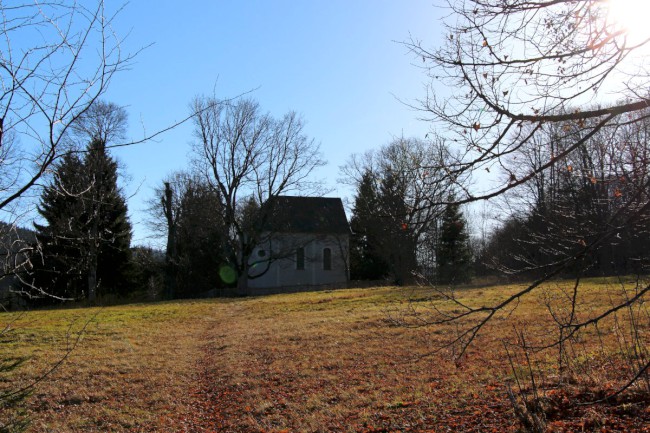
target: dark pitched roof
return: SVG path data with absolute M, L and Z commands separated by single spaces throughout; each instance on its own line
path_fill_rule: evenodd
M 264 229 L 275 232 L 292 233 L 314 233 L 323 234 L 327 233 L 344 234 L 349 234 L 350 230 L 341 199 L 339 198 L 282 196 L 275 196 L 268 200 L 265 205 L 270 209 Z

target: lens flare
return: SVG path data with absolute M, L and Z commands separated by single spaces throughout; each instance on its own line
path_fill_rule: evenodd
M 219 275 L 222 281 L 226 284 L 232 284 L 236 282 L 237 278 L 237 273 L 231 266 L 227 265 L 224 265 L 220 267 L 219 271 Z
M 628 40 L 628 45 L 636 45 L 641 43 L 650 38 L 650 27 L 648 24 L 648 18 L 650 15 L 650 1 L 646 0 L 608 0 L 606 3 L 608 20 L 618 28 L 626 32 Z

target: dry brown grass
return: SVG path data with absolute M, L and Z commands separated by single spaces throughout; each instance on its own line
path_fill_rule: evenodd
M 177 431 L 174 423 L 168 424 L 166 420 L 189 411 L 187 389 L 191 386 L 196 370 L 196 361 L 201 343 L 200 337 L 208 324 L 217 314 L 215 310 L 221 305 L 208 302 L 179 302 L 116 307 L 32 312 L 21 315 L 11 326 L 15 329 L 8 334 L 2 345 L 5 354 L 31 357 L 9 384 L 13 387 L 27 384 L 47 370 L 63 356 L 76 339 L 81 328 L 86 327 L 79 343 L 64 364 L 35 388 L 28 404 L 32 424 L 29 430 L 34 432 L 95 431 Z M 4 321 L 12 320 L 12 315 L 2 315 Z
M 408 329 L 389 320 L 414 305 L 425 314 L 433 293 L 427 289 L 372 288 L 272 296 L 260 298 L 167 303 L 96 309 L 31 312 L 18 319 L 2 347 L 14 354 L 33 356 L 9 385 L 30 381 L 63 353 L 66 344 L 91 317 L 82 341 L 63 366 L 36 389 L 28 404 L 32 420 L 31 432 L 74 431 L 300 431 L 309 432 L 342 431 L 516 431 L 517 424 L 505 395 L 504 382 L 514 379 L 502 343 L 513 336 L 514 324 L 539 342 L 549 335 L 543 301 L 561 288 L 550 285 L 545 297 L 527 298 L 511 316 L 502 315 L 489 325 L 458 367 L 447 350 L 431 353 L 455 335 L 456 327 L 451 325 Z M 603 353 L 617 351 L 613 331 L 600 331 L 607 347 L 590 337 L 579 348 L 579 362 L 590 363 Z M 592 282 L 580 304 L 584 315 L 611 300 L 616 287 Z M 479 305 L 504 297 L 517 287 L 495 287 L 460 291 L 463 301 Z M 636 425 L 624 411 L 616 417 L 601 411 L 596 426 L 616 431 L 619 424 L 628 428 L 643 424 L 650 414 L 634 412 Z M 610 357 L 602 362 L 602 370 L 589 372 L 595 383 L 615 385 L 621 381 Z M 535 365 L 551 379 L 556 373 L 553 352 L 537 355 Z M 569 415 L 573 422 L 553 424 L 557 432 L 584 422 L 583 412 Z M 545 392 L 558 394 L 555 381 L 549 379 Z M 518 365 L 523 377 L 527 369 Z

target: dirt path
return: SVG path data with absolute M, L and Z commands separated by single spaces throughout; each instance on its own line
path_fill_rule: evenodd
M 233 406 L 240 407 L 244 403 L 239 393 L 231 388 L 223 377 L 223 365 L 228 361 L 224 357 L 224 351 L 228 346 L 227 341 L 231 340 L 227 336 L 229 324 L 236 320 L 240 320 L 245 308 L 242 304 L 232 304 L 227 308 L 219 309 L 217 315 L 208 325 L 202 334 L 200 348 L 197 354 L 195 376 L 189 394 L 191 411 L 179 420 L 179 431 L 188 432 L 211 432 L 232 431 L 232 418 L 227 409 Z

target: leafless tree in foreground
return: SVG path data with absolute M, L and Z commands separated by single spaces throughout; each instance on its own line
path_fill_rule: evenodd
M 129 66 L 133 56 L 121 52 L 119 39 L 111 27 L 115 15 L 108 15 L 103 1 L 82 4 L 74 1 L 60 0 L 45 3 L 23 2 L 0 6 L 2 14 L 0 60 L 0 151 L 4 157 L 0 159 L 0 210 L 3 220 L 11 222 L 9 227 L 15 227 L 18 219 L 37 194 L 35 190 L 41 178 L 48 173 L 54 162 L 69 150 L 68 137 L 73 124 L 80 125 L 89 108 L 106 90 L 115 75 Z
M 607 2 L 591 0 L 529 1 L 523 0 L 450 0 L 444 47 L 432 50 L 416 39 L 406 44 L 420 61 L 432 81 L 425 99 L 420 101 L 424 117 L 433 121 L 437 131 L 451 138 L 464 153 L 463 160 L 450 167 L 444 181 L 453 183 L 465 174 L 477 181 L 500 170 L 502 176 L 456 197 L 459 204 L 500 197 L 509 192 L 531 189 L 547 175 L 573 172 L 572 161 L 582 159 L 581 151 L 599 136 L 612 135 L 618 130 L 641 128 L 649 113 L 650 98 L 647 92 L 649 77 L 642 52 L 650 39 L 640 39 L 608 16 Z M 617 204 L 617 210 L 596 226 L 588 225 L 588 233 L 577 232 L 563 241 L 572 243 L 571 248 L 558 249 L 552 260 L 537 264 L 539 279 L 491 305 L 473 305 L 461 301 L 453 292 L 441 290 L 439 294 L 452 307 L 447 309 L 436 303 L 428 314 L 412 315 L 412 325 L 456 323 L 460 330 L 453 342 L 460 357 L 490 321 L 505 316 L 526 296 L 546 290 L 544 285 L 554 277 L 576 275 L 575 283 L 567 289 L 552 290 L 547 305 L 557 330 L 549 341 L 526 349 L 563 348 L 576 337 L 616 316 L 632 306 L 643 306 L 648 299 L 650 284 L 642 279 L 635 280 L 611 306 L 588 312 L 580 311 L 585 289 L 581 277 L 589 266 L 594 252 L 615 240 L 622 230 L 641 224 L 646 231 L 650 203 L 648 178 L 625 179 L 613 167 L 633 170 L 632 164 L 649 164 L 643 157 L 648 146 L 646 138 L 633 132 L 632 139 L 619 141 L 610 170 L 601 175 L 585 173 L 587 183 L 607 182 L 606 199 Z M 529 154 L 542 143 L 552 144 L 547 133 L 554 124 L 562 144 L 551 151 Z M 631 376 L 630 384 L 648 373 L 648 358 Z M 518 153 L 528 155 L 535 162 L 524 166 L 511 158 Z M 623 160 L 631 154 L 638 156 L 633 163 Z M 454 89 L 450 96 L 443 89 Z M 646 334 L 642 343 L 649 345 Z
M 10 237 L 6 230 L 16 232 L 19 217 L 27 211 L 41 179 L 58 159 L 68 151 L 65 138 L 70 128 L 106 90 L 116 74 L 129 66 L 132 56 L 121 51 L 120 46 L 121 41 L 111 27 L 115 14 L 109 14 L 102 0 L 91 2 L 78 2 L 70 0 L 54 0 L 46 2 L 0 2 L 0 156 L 0 218 L 8 223 L 3 230 L 2 238 Z M 11 276 L 17 268 L 29 267 L 24 261 L 5 261 L 4 275 Z M 0 401 L 9 401 L 24 390 L 3 389 L 0 393 Z M 18 247 L 12 242 L 13 249 Z
M 70 127 L 107 88 L 116 73 L 129 66 L 132 57 L 121 52 L 120 41 L 110 27 L 114 16 L 107 16 L 103 1 L 96 2 L 91 6 L 63 0 L 41 4 L 28 2 L 10 6 L 2 6 L 2 48 L 0 52 L 0 79 L 2 90 L 0 97 L 0 149 L 11 144 L 14 158 L 2 161 L 1 172 L 3 181 L 0 199 L 0 208 L 5 212 L 31 189 L 65 149 L 64 138 Z M 12 143 L 6 137 L 14 137 Z

